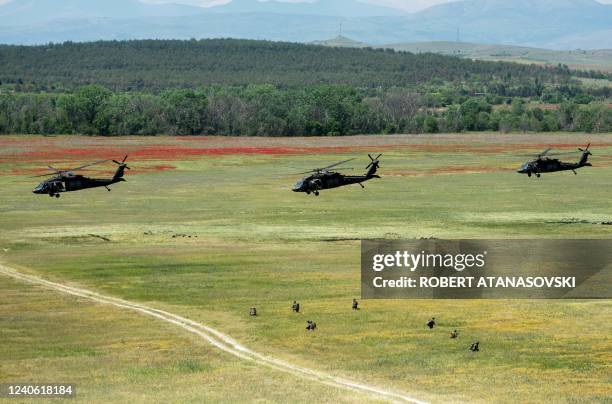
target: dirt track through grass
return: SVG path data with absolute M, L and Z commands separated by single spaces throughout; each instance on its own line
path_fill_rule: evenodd
M 173 324 L 201 337 L 215 347 L 238 358 L 249 361 L 300 377 L 334 387 L 344 388 L 378 397 L 395 401 L 415 403 L 419 404 L 424 402 L 403 393 L 389 391 L 350 380 L 333 376 L 322 372 L 294 365 L 285 361 L 272 358 L 244 347 L 227 335 L 205 325 L 165 311 L 134 303 L 124 300 L 102 295 L 88 290 L 65 285 L 53 282 L 34 276 L 24 274 L 0 264 L 0 273 L 18 280 L 42 286 L 63 293 L 91 300 L 98 303 L 112 305 L 120 308 L 134 311 Z

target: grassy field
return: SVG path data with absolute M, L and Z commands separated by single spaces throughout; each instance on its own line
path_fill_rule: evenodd
M 577 49 L 565 51 L 536 48 L 520 46 L 492 44 L 481 44 L 465 42 L 434 41 L 426 42 L 411 42 L 390 44 L 374 46 L 345 37 L 339 36 L 328 40 L 312 42 L 320 45 L 336 47 L 365 47 L 369 46 L 395 49 L 399 51 L 408 51 L 414 53 L 436 53 L 479 60 L 501 61 L 534 64 L 551 65 L 564 64 L 573 69 L 584 70 L 598 70 L 606 72 L 612 72 L 612 49 L 586 50 Z M 604 84 L 609 85 L 609 81 L 605 80 Z
M 341 138 L 172 138 L 0 137 L 0 260 L 20 270 L 165 309 L 222 330 L 250 348 L 295 363 L 434 401 L 602 402 L 612 395 L 610 374 L 612 358 L 612 305 L 607 301 L 363 301 L 359 312 L 350 311 L 351 298 L 359 296 L 359 238 L 611 238 L 612 227 L 600 223 L 611 220 L 609 179 L 612 172 L 612 135 L 517 135 L 479 134 L 475 135 L 381 136 Z M 102 306 L 81 302 L 2 278 L 0 382 L 28 380 L 31 375 L 77 382 L 82 401 L 151 400 L 158 391 L 165 401 L 242 401 L 248 399 L 267 401 L 305 401 L 314 396 L 319 401 L 370 400 L 235 360 L 168 325 Z M 43 172 L 47 164 L 64 167 L 101 158 L 117 158 L 129 153 L 128 182 L 115 185 L 111 194 L 102 189 L 65 194 L 58 200 L 30 193 L 37 180 L 27 177 Z M 301 171 L 356 156 L 351 164 L 359 174 L 368 162 L 367 152 L 382 152 L 380 180 L 369 181 L 363 191 L 358 186 L 323 192 L 318 198 L 290 192 Z M 514 173 L 526 154 L 552 146 L 564 152 L 592 141 L 594 168 L 531 179 Z M 87 172 L 92 175 L 109 176 L 113 169 L 112 163 Z M 480 339 L 482 351 L 475 356 L 467 350 L 473 339 Z M 314 319 L 319 327 L 316 333 L 305 333 L 305 320 Z M 303 314 L 291 314 L 290 305 L 295 298 L 303 304 Z M 423 325 L 433 315 L 440 326 L 430 331 Z M 461 333 L 459 340 L 449 340 L 448 331 L 457 328 Z M 250 319 L 247 308 L 257 306 L 261 316 Z
M 197 403 L 215 401 L 282 401 L 289 393 L 298 401 L 306 401 L 311 393 L 332 402 L 350 402 L 361 401 L 360 397 L 342 390 L 328 388 L 313 382 L 304 382 L 279 372 L 275 372 L 235 359 L 220 352 L 172 326 L 161 323 L 151 323 L 148 319 L 81 299 L 67 298 L 47 290 L 3 279 L 0 288 L 3 298 L 0 304 L 0 327 L 2 336 L 0 378 L 4 382 L 69 382 L 76 385 L 77 402 L 190 402 Z
M 598 70 L 606 72 L 612 71 L 612 50 L 607 49 L 591 50 L 574 50 L 562 51 L 510 45 L 494 45 L 457 42 L 442 42 L 423 42 L 392 44 L 385 47 L 417 53 L 429 52 L 466 57 L 471 59 L 541 64 L 548 65 L 567 64 L 571 69 L 586 70 Z

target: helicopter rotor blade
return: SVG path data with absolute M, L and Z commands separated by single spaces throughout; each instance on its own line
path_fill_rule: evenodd
M 78 167 L 66 169 L 63 170 L 49 165 L 47 167 L 54 172 L 50 173 L 33 176 L 30 178 L 35 178 L 40 177 L 57 175 L 58 176 L 70 175 L 74 174 L 73 171 L 88 167 L 94 165 L 100 164 L 109 161 L 107 160 L 102 160 L 90 163 Z
M 573 155 L 579 153 L 575 151 L 573 152 L 566 152 L 552 153 L 546 155 L 548 156 L 552 156 L 569 155 Z
M 567 155 L 571 155 L 579 153 L 578 151 L 574 151 L 570 152 L 562 152 L 548 153 L 550 152 L 535 154 L 521 154 L 517 156 L 524 157 L 535 157 L 537 158 L 554 156 Z
M 108 161 L 110 160 L 102 160 L 98 161 L 82 165 L 78 167 L 68 169 L 64 170 L 60 170 L 60 172 L 69 172 L 82 169 L 87 167 L 103 163 Z
M 59 174 L 57 173 L 46 173 L 48 174 L 44 174 L 32 176 L 28 177 L 30 178 L 35 178 L 51 176 L 56 176 Z
M 350 161 L 354 160 L 354 158 L 338 162 L 328 166 L 320 168 L 317 168 L 303 172 L 298 173 L 293 175 L 298 175 L 312 173 L 317 173 L 324 172 L 331 168 L 344 164 Z
M 548 154 L 552 149 L 553 148 L 548 148 L 542 152 L 536 156 L 541 157 L 548 155 Z
M 356 158 L 352 158 L 347 160 L 346 160 L 327 166 L 322 168 L 321 170 L 323 170 L 335 167 L 353 160 Z
M 108 161 L 107 159 L 105 160 L 101 160 L 91 163 L 86 164 L 72 169 L 70 171 L 78 170 L 84 168 L 95 165 L 104 163 Z

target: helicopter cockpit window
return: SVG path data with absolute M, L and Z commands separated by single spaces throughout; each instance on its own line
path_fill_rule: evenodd
M 34 191 L 45 191 L 47 189 L 47 185 L 46 183 L 42 183 L 35 187 Z

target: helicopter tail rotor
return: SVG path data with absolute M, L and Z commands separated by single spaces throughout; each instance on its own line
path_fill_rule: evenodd
M 368 156 L 369 157 L 371 161 L 366 168 L 368 170 L 366 175 L 369 176 L 373 176 L 380 167 L 379 158 L 383 155 L 381 154 L 374 158 L 369 153 Z
M 368 169 L 372 166 L 377 165 L 375 166 L 380 167 L 379 160 L 379 159 L 382 155 L 383 154 L 379 154 L 376 158 L 373 158 L 369 153 L 368 156 L 369 157 L 371 161 L 366 168 L 367 169 Z
M 131 169 L 126 163 L 128 156 L 126 155 L 121 162 L 120 162 L 116 160 L 112 160 L 114 163 L 119 165 L 115 174 L 112 179 L 114 181 L 123 181 L 125 180 L 121 178 L 124 176 L 124 170 L 126 169 L 130 170 Z
M 120 166 L 124 166 L 124 167 L 129 170 L 132 169 L 125 164 L 127 163 L 125 163 L 128 157 L 128 155 L 125 155 L 122 161 L 120 162 L 116 160 L 112 160 L 114 163 Z
M 591 144 L 589 143 L 586 147 L 585 149 L 579 148 L 578 149 L 582 154 L 582 155 L 578 164 L 580 165 L 589 166 L 592 164 L 588 163 L 588 159 L 592 154 L 589 149 Z
M 585 153 L 589 155 L 593 155 L 592 154 L 589 150 L 591 144 L 589 143 L 586 147 L 585 149 L 579 148 L 578 149 L 580 152 Z

